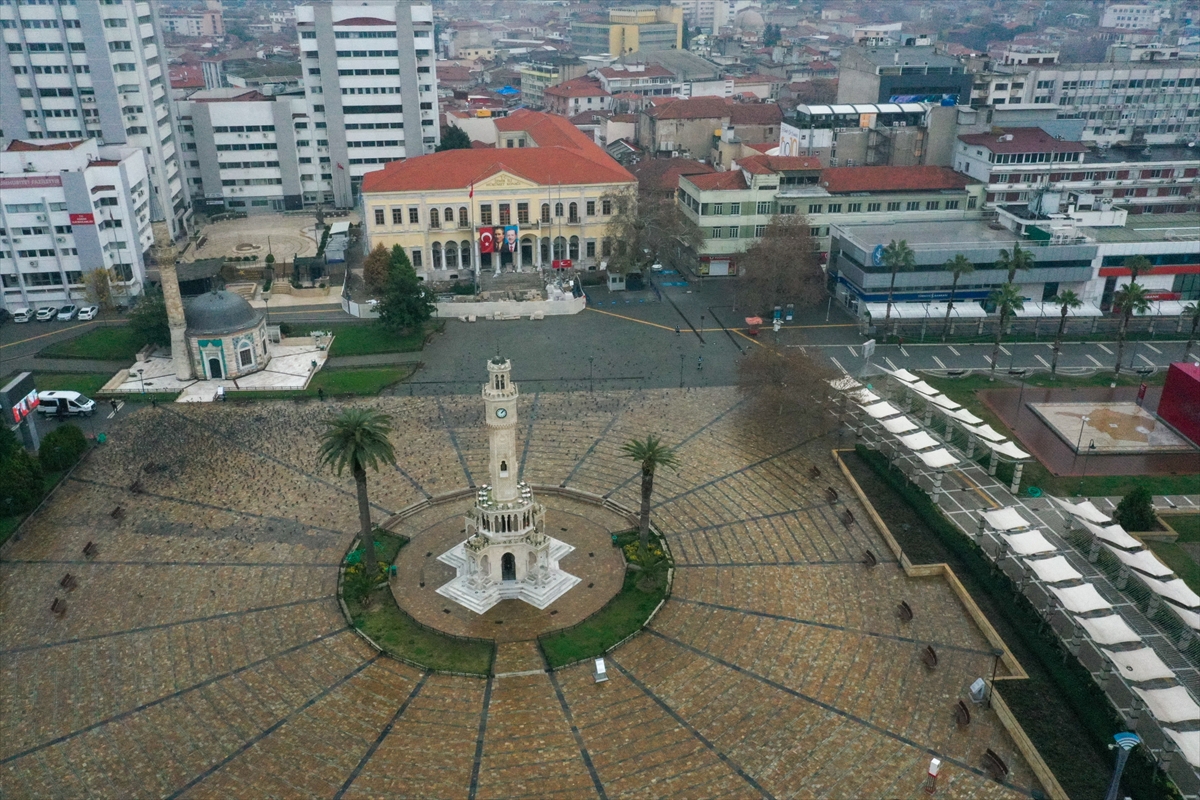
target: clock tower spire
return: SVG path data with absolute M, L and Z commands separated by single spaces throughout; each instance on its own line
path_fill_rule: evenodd
M 485 414 L 489 440 L 489 472 L 492 494 L 495 501 L 504 503 L 516 501 L 520 494 L 517 477 L 518 467 L 515 434 L 518 422 L 517 406 L 518 389 L 511 379 L 511 362 L 498 356 L 488 361 L 488 383 L 483 386 L 482 393 L 486 409 Z

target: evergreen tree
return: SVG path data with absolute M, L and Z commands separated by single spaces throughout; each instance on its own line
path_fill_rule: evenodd
M 403 248 L 397 245 L 392 249 L 392 267 L 378 307 L 380 324 L 393 333 L 399 334 L 407 331 L 431 318 L 434 308 L 431 295 L 425 289 L 408 260 Z
M 131 311 L 129 317 L 129 324 L 140 340 L 146 343 L 166 346 L 170 344 L 170 333 L 165 302 L 161 289 L 148 287 Z
M 471 149 L 471 140 L 468 134 L 456 125 L 450 124 L 443 133 L 440 144 L 436 147 L 435 152 L 439 152 L 457 149 Z

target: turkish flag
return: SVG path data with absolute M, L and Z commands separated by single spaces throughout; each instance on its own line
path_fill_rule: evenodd
M 479 245 L 480 249 L 480 253 L 492 253 L 494 249 L 495 240 L 493 228 L 482 228 L 480 234 Z

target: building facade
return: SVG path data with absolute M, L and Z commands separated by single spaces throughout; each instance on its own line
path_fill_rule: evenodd
M 582 77 L 547 88 L 543 95 L 543 106 L 547 112 L 563 116 L 570 117 L 589 111 L 608 111 L 612 105 L 612 96 L 602 88 L 598 80 L 591 77 Z
M 448 151 L 393 163 L 364 179 L 362 201 L 367 247 L 402 245 L 420 277 L 429 281 L 463 280 L 479 269 L 546 269 L 555 261 L 568 260 L 581 269 L 596 268 L 612 250 L 606 232 L 614 207 L 605 196 L 615 192 L 636 190 L 636 179 L 563 117 L 524 110 L 495 121 L 498 148 Z
M 209 9 L 192 13 L 168 13 L 162 15 L 161 20 L 163 30 L 183 37 L 223 37 L 225 33 L 222 10 L 217 9 Z
M 145 278 L 144 254 L 153 243 L 150 207 L 151 181 L 142 149 L 126 146 L 99 146 L 93 138 L 71 142 L 11 142 L 0 156 L 0 281 L 5 309 L 35 308 L 87 301 L 86 273 L 101 266 L 111 269 L 119 283 L 113 287 L 114 300 L 125 305 L 142 291 Z
M 0 3 L 0 33 L 8 55 L 0 61 L 0 144 L 17 141 L 97 139 L 101 144 L 137 147 L 145 153 L 149 170 L 152 215 L 168 222 L 172 236 L 183 236 L 190 224 L 190 208 L 179 160 L 156 4 L 126 0 L 76 0 L 70 3 Z
M 617 56 L 643 51 L 681 49 L 684 11 L 680 6 L 640 6 L 609 9 L 607 22 L 589 22 L 579 21 L 571 23 L 571 37 L 572 49 L 578 54 L 606 54 Z
M 544 104 L 544 91 L 549 88 L 584 76 L 591 67 L 575 56 L 555 54 L 550 56 L 532 56 L 530 61 L 520 66 L 522 101 L 528 106 L 534 108 L 542 108 Z
M 839 64 L 837 103 L 853 103 L 937 102 L 969 98 L 973 81 L 959 60 L 938 53 L 931 47 L 851 47 L 843 51 Z
M 315 144 L 318 159 L 313 182 L 304 185 L 304 192 L 320 194 L 322 202 L 341 208 L 353 207 L 363 176 L 390 162 L 433 151 L 440 139 L 432 7 L 427 3 L 400 4 L 386 0 L 335 0 L 329 3 L 303 5 L 296 8 L 307 108 L 310 120 L 303 140 Z

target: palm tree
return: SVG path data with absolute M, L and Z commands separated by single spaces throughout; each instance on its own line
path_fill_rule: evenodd
M 1197 336 L 1197 329 L 1200 324 L 1200 302 L 1192 302 L 1185 306 L 1183 314 L 1185 318 L 1190 316 L 1191 322 L 1190 335 L 1185 347 L 1183 359 L 1187 359 L 1193 346 L 1194 346 Z
M 995 263 L 995 267 L 1006 271 L 1007 277 L 1006 282 L 1012 284 L 1017 270 L 1026 271 L 1033 267 L 1034 261 L 1030 250 L 1022 250 L 1015 242 L 1011 253 L 1005 249 L 1000 249 L 1000 257 Z
M 372 569 L 377 568 L 369 501 L 368 496 L 366 466 L 378 471 L 381 464 L 396 465 L 394 449 L 389 439 L 391 419 L 388 415 L 367 409 L 348 409 L 328 421 L 321 436 L 320 463 L 328 465 L 339 477 L 348 466 L 355 480 L 363 551 L 364 574 L 373 579 Z
M 975 268 L 972 262 L 962 254 L 956 254 L 956 256 L 945 263 L 942 268 L 953 273 L 953 282 L 950 297 L 947 308 L 942 337 L 943 341 L 946 339 L 950 324 L 950 316 L 952 311 L 957 284 L 962 275 L 973 273 Z
M 659 466 L 677 470 L 679 465 L 678 457 L 674 450 L 662 444 L 660 438 L 650 434 L 645 440 L 630 440 L 622 446 L 623 453 L 640 464 L 641 472 L 641 501 L 639 519 L 639 551 L 643 558 L 648 551 L 650 507 L 655 472 Z
M 1124 345 L 1129 323 L 1134 313 L 1143 314 L 1150 310 L 1151 304 L 1146 288 L 1132 281 L 1117 290 L 1113 296 L 1113 307 L 1120 310 L 1121 316 L 1121 323 L 1118 333 L 1118 347 L 1116 363 L 1114 371 L 1114 379 L 1120 374 Z
M 898 241 L 893 240 L 883 248 L 882 263 L 891 271 L 891 280 L 889 285 L 887 305 L 883 327 L 883 334 L 886 338 L 888 327 L 897 272 L 902 271 L 912 271 L 915 267 L 915 255 L 905 240 Z
M 1059 355 L 1062 338 L 1064 334 L 1067 318 L 1070 309 L 1081 307 L 1083 302 L 1071 289 L 1061 290 L 1050 300 L 1061 307 L 1061 316 L 1054 343 L 1051 370 L 1051 376 L 1056 375 L 1057 362 Z
M 1131 278 L 1131 283 L 1135 283 L 1138 279 L 1139 275 L 1152 269 L 1153 265 L 1146 257 L 1140 255 L 1136 255 L 1125 259 L 1123 266 L 1130 270 Z
M 993 291 L 989 298 L 996 306 L 1000 314 L 996 329 L 994 346 L 992 351 L 990 380 L 994 380 L 994 376 L 1002 338 L 1008 319 L 1014 311 L 1023 309 L 1024 299 L 1015 285 L 1010 282 Z

